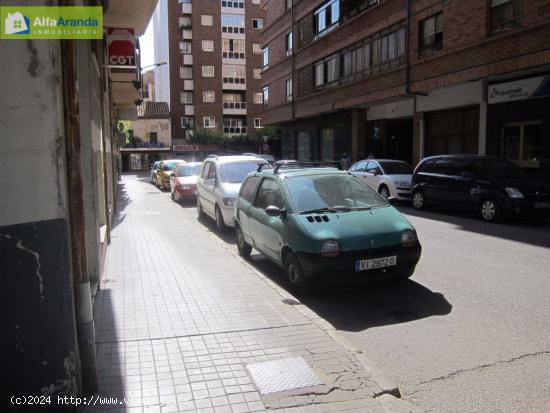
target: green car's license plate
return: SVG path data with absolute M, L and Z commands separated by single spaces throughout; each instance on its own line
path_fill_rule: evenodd
M 395 266 L 397 263 L 397 256 L 388 256 L 390 257 L 373 258 L 375 259 L 358 260 L 356 261 L 355 270 L 358 271 L 362 271 L 381 268 Z

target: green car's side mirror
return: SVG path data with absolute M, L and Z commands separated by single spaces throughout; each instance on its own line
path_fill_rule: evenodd
M 268 215 L 274 217 L 280 217 L 285 215 L 286 213 L 287 212 L 283 209 L 281 209 L 276 206 L 271 205 L 266 208 L 265 211 L 267 214 Z

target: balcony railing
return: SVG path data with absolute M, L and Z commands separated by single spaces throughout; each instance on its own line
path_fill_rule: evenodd
M 245 53 L 235 52 L 222 52 L 222 56 L 223 58 L 238 59 L 245 59 Z
M 246 109 L 246 102 L 224 102 L 223 104 L 223 108 L 226 109 Z
M 224 133 L 229 134 L 246 134 L 247 130 L 247 128 L 245 127 L 236 127 L 224 126 L 223 131 Z
M 246 82 L 246 78 L 242 77 L 223 77 L 223 83 L 228 84 L 245 84 Z
M 245 33 L 245 29 L 244 27 L 232 26 L 222 26 L 222 32 L 225 33 L 243 34 Z

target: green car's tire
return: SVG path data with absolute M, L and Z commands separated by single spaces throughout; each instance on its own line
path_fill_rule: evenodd
M 236 225 L 235 229 L 237 237 L 237 244 L 239 255 L 240 255 L 244 258 L 249 258 L 252 251 L 252 247 L 245 241 L 243 232 L 242 231 L 238 225 Z
M 290 283 L 293 289 L 304 292 L 310 288 L 310 282 L 306 278 L 303 271 L 302 267 L 297 256 L 291 252 L 286 255 L 284 262 L 284 272 L 287 279 Z

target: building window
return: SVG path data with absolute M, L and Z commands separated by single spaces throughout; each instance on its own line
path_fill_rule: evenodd
M 287 56 L 291 54 L 292 54 L 293 48 L 293 34 L 294 33 L 290 32 L 285 35 L 286 52 Z
M 203 102 L 208 103 L 216 102 L 215 101 L 215 91 L 203 91 Z
M 317 36 L 321 36 L 325 34 L 334 28 L 338 24 L 340 16 L 340 0 L 331 0 L 318 9 L 314 13 L 314 23 L 315 33 Z
M 202 77 L 214 77 L 214 66 L 202 66 Z
M 255 29 L 259 29 L 263 28 L 263 19 L 252 19 L 252 28 Z
M 292 6 L 293 0 L 285 0 L 285 10 L 289 10 Z
M 293 97 L 293 83 L 292 79 L 287 79 L 286 82 L 286 100 L 288 101 L 292 101 Z
M 432 56 L 443 49 L 443 13 L 439 13 L 435 15 L 423 20 L 420 22 L 419 37 L 419 56 L 420 58 Z
M 191 21 L 191 17 L 189 16 L 181 16 L 183 17 L 179 17 L 179 23 L 180 29 L 191 29 L 192 26 Z
M 256 79 L 261 79 L 261 77 L 262 69 L 258 68 L 253 68 L 253 78 Z
M 223 38 L 222 41 L 222 57 L 224 58 L 241 59 L 245 59 L 246 44 L 244 39 L 227 39 Z
M 315 86 L 319 86 L 336 81 L 340 76 L 339 55 L 336 54 L 316 63 L 314 67 Z
M 260 54 L 262 53 L 262 49 L 259 43 L 253 43 L 253 53 L 256 54 Z
M 203 53 L 204 52 L 213 52 L 214 50 L 214 41 L 212 40 L 202 40 L 201 44 Z
M 223 83 L 246 84 L 246 65 L 236 65 L 222 64 L 222 71 Z
M 180 97 L 181 103 L 186 104 L 192 104 L 193 102 L 193 92 L 187 92 L 185 91 L 180 93 Z
M 191 54 L 191 42 L 189 41 L 184 41 L 179 43 L 179 47 L 180 53 L 187 54 Z
M 254 127 L 258 129 L 261 128 L 263 128 L 262 121 L 262 119 L 260 118 L 254 118 Z
M 491 0 L 491 27 L 492 33 L 496 33 L 514 28 L 519 27 L 521 15 L 521 0 Z
M 269 63 L 269 51 L 267 45 L 266 47 L 262 49 L 262 57 L 263 67 L 264 69 L 268 67 Z
M 538 168 L 540 165 L 540 158 L 542 150 L 542 126 L 540 122 L 506 124 L 502 129 L 502 157 L 515 163 L 520 167 L 531 168 Z
M 194 129 L 194 118 L 192 117 L 181 117 L 181 127 L 184 129 Z
M 245 15 L 229 14 L 225 14 L 221 16 L 222 33 L 244 33 L 245 27 Z
M 203 118 L 203 127 L 206 128 L 215 128 L 215 117 L 213 116 L 206 116 L 204 117 Z
M 262 90 L 262 102 L 264 106 L 267 106 L 269 102 L 269 88 L 268 86 L 264 86 Z
M 263 96 L 262 92 L 254 92 L 254 103 L 257 104 L 262 104 L 263 102 Z
M 149 132 L 149 143 L 155 145 L 157 144 L 158 140 L 157 132 Z
M 201 25 L 204 26 L 213 26 L 213 16 L 211 15 L 201 15 Z
M 323 161 L 334 161 L 334 129 L 332 128 L 321 129 L 321 157 Z
M 180 78 L 185 79 L 192 79 L 193 75 L 192 74 L 192 66 L 184 66 L 180 67 Z

